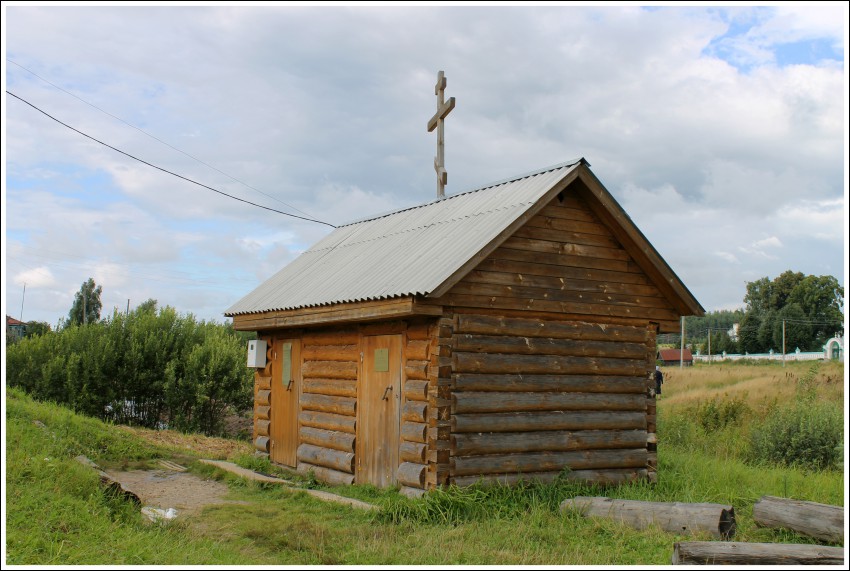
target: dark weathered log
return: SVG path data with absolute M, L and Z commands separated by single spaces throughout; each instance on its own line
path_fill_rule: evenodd
M 255 410 L 255 416 L 259 419 L 263 419 L 267 420 L 270 419 L 270 411 L 271 407 L 268 405 L 263 406 L 257 406 Z
M 408 442 L 404 441 L 400 444 L 399 451 L 400 460 L 407 462 L 412 462 L 421 464 L 425 464 L 427 460 L 427 444 L 414 442 Z
M 319 379 L 309 378 L 303 380 L 303 393 L 324 394 L 322 395 L 336 396 L 357 397 L 357 386 L 356 381 L 341 379 Z
M 347 432 L 332 431 L 311 427 L 303 426 L 300 430 L 300 436 L 301 442 L 321 447 L 347 452 L 355 452 L 355 435 Z
M 301 395 L 300 403 L 303 409 L 352 416 L 356 416 L 356 398 L 322 395 L 305 393 Z
M 299 462 L 297 465 L 297 472 L 304 474 L 312 472 L 318 480 L 335 485 L 350 485 L 354 483 L 354 475 L 319 466 L 312 465 L 308 463 Z
M 425 380 L 407 380 L 404 385 L 404 396 L 406 400 L 421 401 L 428 401 L 428 394 L 429 382 Z
M 552 355 L 641 359 L 645 357 L 646 348 L 642 340 L 638 343 L 600 341 L 590 340 L 561 339 L 525 336 L 498 336 L 467 334 L 458 334 L 455 339 L 454 350 L 482 353 L 493 353 L 535 355 Z
M 319 378 L 356 380 L 357 376 L 357 363 L 353 361 L 305 361 L 302 366 L 302 376 L 305 378 Z
M 647 362 L 643 359 L 620 359 L 596 357 L 574 357 L 539 355 L 512 355 L 458 352 L 453 355 L 455 371 L 459 373 L 558 374 L 593 374 L 635 376 L 644 374 Z
M 581 450 L 615 448 L 639 448 L 647 444 L 647 432 L 643 430 L 618 431 L 614 430 L 590 430 L 586 431 L 556 431 L 485 433 L 453 433 L 451 438 L 453 455 L 462 456 L 488 454 L 500 454 L 520 452 Z
M 261 436 L 269 436 L 270 420 L 265 420 L 259 419 L 255 421 L 257 434 Z
M 259 390 L 266 390 L 271 388 L 271 376 L 265 376 L 257 375 L 255 383 L 255 387 Z
M 404 404 L 402 415 L 402 421 L 419 422 L 426 422 L 427 418 L 427 414 L 428 402 L 409 401 Z
M 430 341 L 428 340 L 408 340 L 405 350 L 405 357 L 409 360 L 413 360 L 424 361 L 428 360 Z
M 526 260 L 513 260 L 501 259 L 493 257 L 483 260 L 476 269 L 504 273 L 514 273 L 523 275 L 548 276 L 557 278 L 586 280 L 598 282 L 604 284 L 610 283 L 617 284 L 637 284 L 648 285 L 650 282 L 644 274 L 625 271 L 612 271 L 582 267 L 568 267 L 538 263 Z
M 348 344 L 344 345 L 304 345 L 301 350 L 302 359 L 306 361 L 350 361 L 355 362 L 359 357 L 359 348 L 357 344 Z
M 399 483 L 414 488 L 424 488 L 425 482 L 426 466 L 424 465 L 407 462 L 403 462 L 399 466 L 396 473 L 396 477 Z
M 745 565 L 844 565 L 844 548 L 802 544 L 758 543 L 739 542 L 696 541 L 692 542 L 675 542 L 671 561 L 673 565 L 726 565 L 730 566 Z
M 407 360 L 405 367 L 405 374 L 408 379 L 423 380 L 427 379 L 429 361 L 419 361 Z
M 787 499 L 771 496 L 763 496 L 753 505 L 753 517 L 758 526 L 786 528 L 805 535 L 829 542 L 842 542 L 844 535 L 844 507 L 813 502 Z
M 415 323 L 409 325 L 406 331 L 406 335 L 409 343 L 412 340 L 430 340 L 430 332 L 429 330 L 434 320 L 430 320 L 432 321 Z
M 557 471 L 567 467 L 573 470 L 587 469 L 624 468 L 645 468 L 647 453 L 645 448 L 641 449 L 621 449 L 554 452 L 518 453 L 513 454 L 459 457 L 452 457 L 452 474 L 456 476 L 518 472 L 527 473 L 533 471 Z
M 348 473 L 354 473 L 354 453 L 344 452 L 320 447 L 309 444 L 301 444 L 297 450 L 297 457 L 298 461 L 328 468 Z
M 553 412 L 529 412 L 478 414 L 457 414 L 452 417 L 452 433 L 480 432 L 514 432 L 548 430 L 613 430 L 646 429 L 646 421 L 645 414 L 640 412 L 588 412 L 557 411 Z
M 269 453 L 269 448 L 270 440 L 268 436 L 259 436 L 254 441 L 254 445 L 255 449 L 260 450 L 258 451 Z
M 647 381 L 645 376 L 614 376 L 564 375 L 512 375 L 463 373 L 455 375 L 455 391 L 532 392 L 580 392 L 601 393 L 646 394 Z
M 642 411 L 646 409 L 646 396 L 641 394 L 580 393 L 518 392 L 455 392 L 452 396 L 453 409 L 456 414 L 469 413 L 539 411 L 565 410 Z
M 478 269 L 469 273 L 463 280 L 472 283 L 484 283 L 515 286 L 525 286 L 548 289 L 562 289 L 574 291 L 648 296 L 657 297 L 661 295 L 657 287 L 648 284 L 619 282 L 610 280 L 604 281 L 597 281 L 589 279 L 577 279 L 564 276 L 548 275 L 537 275 L 525 273 L 502 271 L 490 271 Z
M 270 402 L 271 390 L 259 390 L 256 394 L 255 399 L 255 403 L 262 406 L 269 406 Z
M 299 420 L 302 426 L 314 427 L 327 430 L 340 431 L 350 433 L 355 433 L 356 421 L 356 417 L 328 413 L 309 411 L 302 411 L 299 415 Z
M 665 531 L 678 534 L 707 534 L 714 538 L 727 540 L 735 535 L 736 525 L 734 509 L 731 505 L 708 503 L 654 502 L 615 499 L 604 497 L 579 497 L 568 499 L 561 503 L 561 511 L 576 510 L 586 517 L 600 517 L 613 519 L 635 529 L 644 529 L 654 525 Z
M 421 423 L 403 422 L 401 426 L 401 436 L 403 440 L 412 442 L 427 443 L 427 424 Z
M 458 486 L 467 486 L 478 484 L 486 486 L 495 485 L 514 485 L 522 481 L 529 482 L 537 481 L 548 484 L 560 478 L 571 481 L 580 481 L 605 486 L 622 484 L 628 482 L 636 482 L 647 478 L 647 470 L 638 468 L 631 468 L 627 469 L 591 470 L 574 470 L 566 472 L 557 471 L 482 475 L 454 477 L 451 482 Z

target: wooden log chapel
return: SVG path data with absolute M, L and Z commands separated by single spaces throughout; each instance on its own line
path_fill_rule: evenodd
M 654 380 L 657 332 L 678 332 L 681 315 L 703 315 L 703 308 L 595 176 L 583 158 L 475 190 L 340 227 L 227 310 L 236 330 L 255 331 L 268 347 L 266 365 L 255 374 L 254 445 L 274 462 L 332 483 L 370 483 L 380 487 L 398 486 L 408 495 L 448 484 L 469 485 L 478 481 L 513 483 L 522 478 L 550 481 L 559 475 L 606 484 L 656 477 Z

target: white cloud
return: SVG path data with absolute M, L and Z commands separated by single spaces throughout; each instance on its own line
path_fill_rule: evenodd
M 56 284 L 56 280 L 49 267 L 43 266 L 25 270 L 17 273 L 13 279 L 13 283 L 20 285 L 25 285 L 30 288 L 52 287 Z

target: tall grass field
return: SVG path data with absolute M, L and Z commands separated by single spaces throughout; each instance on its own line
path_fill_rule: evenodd
M 709 538 L 684 537 L 654 528 L 639 531 L 607 520 L 586 518 L 558 510 L 562 500 L 583 494 L 652 501 L 711 502 L 734 505 L 737 519 L 736 541 L 810 543 L 816 541 L 789 531 L 756 527 L 752 515 L 753 504 L 764 494 L 844 506 L 844 404 L 845 382 L 843 362 L 750 365 L 717 363 L 665 370 L 663 397 L 658 402 L 658 482 L 601 489 L 570 483 L 438 490 L 416 500 L 403 497 L 395 490 L 378 490 L 369 486 L 325 487 L 301 476 L 301 483 L 375 503 L 381 509 L 370 512 L 319 500 L 300 492 L 250 483 L 195 461 L 211 454 L 196 434 L 154 439 L 32 399 L 20 390 L 6 388 L 5 515 L 5 565 L 437 565 L 669 565 L 675 541 Z M 138 507 L 102 488 L 96 473 L 73 459 L 82 453 L 103 466 L 153 467 L 158 459 L 177 459 L 195 474 L 227 483 L 234 503 L 209 506 L 198 516 L 153 525 L 141 515 Z M 256 470 L 300 479 L 252 456 L 249 447 L 236 443 L 217 455 Z

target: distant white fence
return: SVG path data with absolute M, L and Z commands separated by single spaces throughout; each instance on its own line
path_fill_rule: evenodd
M 748 359 L 753 360 L 760 360 L 783 361 L 783 355 L 780 353 L 760 353 L 758 354 L 733 354 L 703 355 L 697 354 L 692 356 L 694 361 L 707 362 L 726 360 L 736 361 Z M 826 359 L 826 354 L 822 351 L 817 352 L 800 352 L 788 353 L 784 355 L 784 361 L 799 361 L 822 360 Z M 839 360 L 844 362 L 844 355 L 842 351 Z

